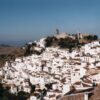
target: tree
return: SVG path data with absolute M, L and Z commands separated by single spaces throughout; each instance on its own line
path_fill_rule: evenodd
M 89 36 L 85 36 L 84 39 L 91 41 L 93 41 L 98 39 L 98 36 L 97 35 L 91 36 L 93 35 L 87 35 Z
M 18 100 L 27 100 L 28 96 L 29 98 L 29 93 L 23 92 L 25 91 L 22 91 L 18 92 L 18 93 L 17 97 L 18 95 Z
M 36 86 L 31 83 L 29 79 L 28 80 L 29 85 L 31 88 L 31 93 L 35 91 Z
M 52 89 L 52 84 L 51 83 L 49 84 L 45 84 L 45 86 L 47 89 L 48 90 Z
M 34 42 L 33 41 L 32 46 L 36 46 L 36 43 Z
M 0 82 L 0 100 L 18 100 L 16 95 L 9 92 L 9 88 L 4 88 L 2 84 Z
M 30 49 L 31 49 L 31 45 L 27 45 L 26 49 L 25 56 L 30 55 L 32 53 Z
M 96 35 L 94 35 L 93 40 L 97 40 L 98 38 L 98 36 Z
M 3 95 L 4 89 L 2 84 L 0 82 L 0 97 L 4 96 Z
M 46 46 L 47 47 L 51 46 L 53 41 L 53 37 L 50 37 L 48 36 L 45 41 L 46 41 L 45 47 Z

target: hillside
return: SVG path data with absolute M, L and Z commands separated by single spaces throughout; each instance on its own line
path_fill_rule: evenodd
M 58 47 L 61 49 L 68 49 L 70 53 L 71 52 L 75 49 L 78 49 L 82 46 L 88 43 L 90 43 L 94 41 L 98 40 L 98 36 L 97 35 L 85 34 L 77 33 L 79 34 L 69 34 L 64 32 L 62 33 L 57 33 L 52 36 L 48 36 L 45 38 L 40 39 L 39 41 L 31 42 L 27 43 L 27 46 L 26 44 L 24 49 L 25 51 L 25 55 L 28 55 L 36 53 L 36 54 L 40 54 L 44 51 L 46 47 L 55 47 L 53 48 Z M 40 49 L 40 51 L 38 50 L 35 50 L 35 49 L 37 46 L 39 50 Z
M 36 54 L 41 54 L 45 49 L 45 47 L 58 47 L 62 49 L 68 49 L 70 53 L 71 52 L 72 52 L 73 49 L 79 48 L 85 44 L 89 43 L 93 41 L 98 40 L 98 36 L 97 35 L 85 34 L 77 33 L 79 34 L 69 34 L 64 32 L 62 33 L 57 33 L 52 36 L 47 36 L 46 38 L 42 38 L 38 41 L 30 42 L 26 44 L 28 45 L 24 45 L 24 49 L 22 49 L 23 47 L 22 48 L 18 47 L 8 46 L 10 45 L 5 45 L 1 44 L 0 47 L 0 67 L 2 67 L 4 65 L 5 61 L 10 60 L 10 59 L 13 60 L 17 57 L 23 56 L 27 56 L 35 53 Z
M 17 57 L 22 56 L 24 56 L 24 51 L 19 47 L 13 47 L 5 45 L 1 45 L 3 46 L 0 46 L 0 67 L 2 67 L 5 63 L 5 61 L 12 60 L 13 60 Z
M 68 96 L 68 100 L 70 95 L 72 100 L 73 96 L 71 95 L 75 95 L 75 98 L 79 98 L 77 100 L 81 98 L 84 100 L 84 96 L 88 98 L 92 98 L 95 91 L 94 91 L 100 84 L 100 41 L 98 41 L 97 36 L 91 35 L 85 36 L 88 37 L 88 38 L 87 43 L 80 43 L 80 40 L 84 39 L 85 40 L 87 39 L 76 35 L 72 35 L 64 33 L 64 35 L 62 34 L 57 34 L 56 36 L 52 36 L 45 38 L 41 38 L 39 41 L 29 42 L 23 47 L 22 48 L 8 47 L 1 48 L 1 59 L 3 58 L 6 62 L 3 67 L 4 68 L 0 68 L 0 80 L 1 84 L 0 85 L 0 89 L 2 90 L 0 99 L 2 99 L 5 97 L 10 99 L 7 100 L 13 100 L 13 98 L 16 98 L 16 100 L 28 100 L 26 99 L 33 100 L 53 100 L 62 99 L 65 95 L 65 100 Z M 87 93 L 94 93 L 89 97 L 89 94 L 84 94 Z M 79 93 L 80 94 L 81 92 L 82 96 L 80 97 Z M 19 98 L 23 98 L 24 99 L 19 99 Z M 71 52 L 70 50 L 71 47 Z M 6 92 L 7 94 L 4 93 Z M 93 99 L 88 99 L 91 100 Z

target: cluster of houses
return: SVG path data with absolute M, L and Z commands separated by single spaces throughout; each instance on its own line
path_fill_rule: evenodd
M 76 49 L 71 52 L 71 53 L 66 49 L 61 49 L 58 47 L 44 47 L 43 43 L 43 39 L 42 38 L 42 43 L 38 43 L 41 45 L 38 45 L 46 49 L 45 50 L 42 54 L 38 55 L 36 54 L 32 54 L 31 56 L 16 58 L 15 61 L 8 61 L 3 68 L 0 68 L 0 72 L 1 80 L 2 83 L 8 85 L 10 88 L 10 92 L 16 94 L 20 91 L 23 91 L 31 94 L 29 100 L 43 100 L 39 98 L 43 98 L 45 100 L 56 100 L 62 98 L 62 96 L 68 93 L 74 89 L 76 91 L 85 91 L 94 87 L 94 85 L 98 85 L 100 82 L 100 42 L 98 41 L 96 41 L 86 44 L 79 49 Z M 35 88 L 34 92 L 31 92 L 32 88 L 30 85 L 30 83 L 35 86 Z M 43 92 L 43 91 L 45 90 L 46 91 L 45 96 Z M 38 51 L 39 49 L 40 47 L 37 47 Z M 48 89 L 47 85 L 50 85 Z

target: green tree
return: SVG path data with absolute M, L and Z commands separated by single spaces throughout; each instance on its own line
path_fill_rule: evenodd
M 18 93 L 17 97 L 18 95 L 18 100 L 27 100 L 28 96 L 29 98 L 29 93 L 23 92 L 25 91 L 22 91 L 18 92 Z
M 98 36 L 96 35 L 94 35 L 93 40 L 98 40 Z

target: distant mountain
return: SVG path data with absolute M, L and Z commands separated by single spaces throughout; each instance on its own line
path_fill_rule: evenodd
M 0 44 L 0 47 L 12 47 L 10 45 L 4 44 Z
M 29 41 L 27 40 L 22 40 L 18 41 L 0 41 L 0 46 L 12 46 L 16 47 L 16 46 L 20 47 L 27 43 Z

